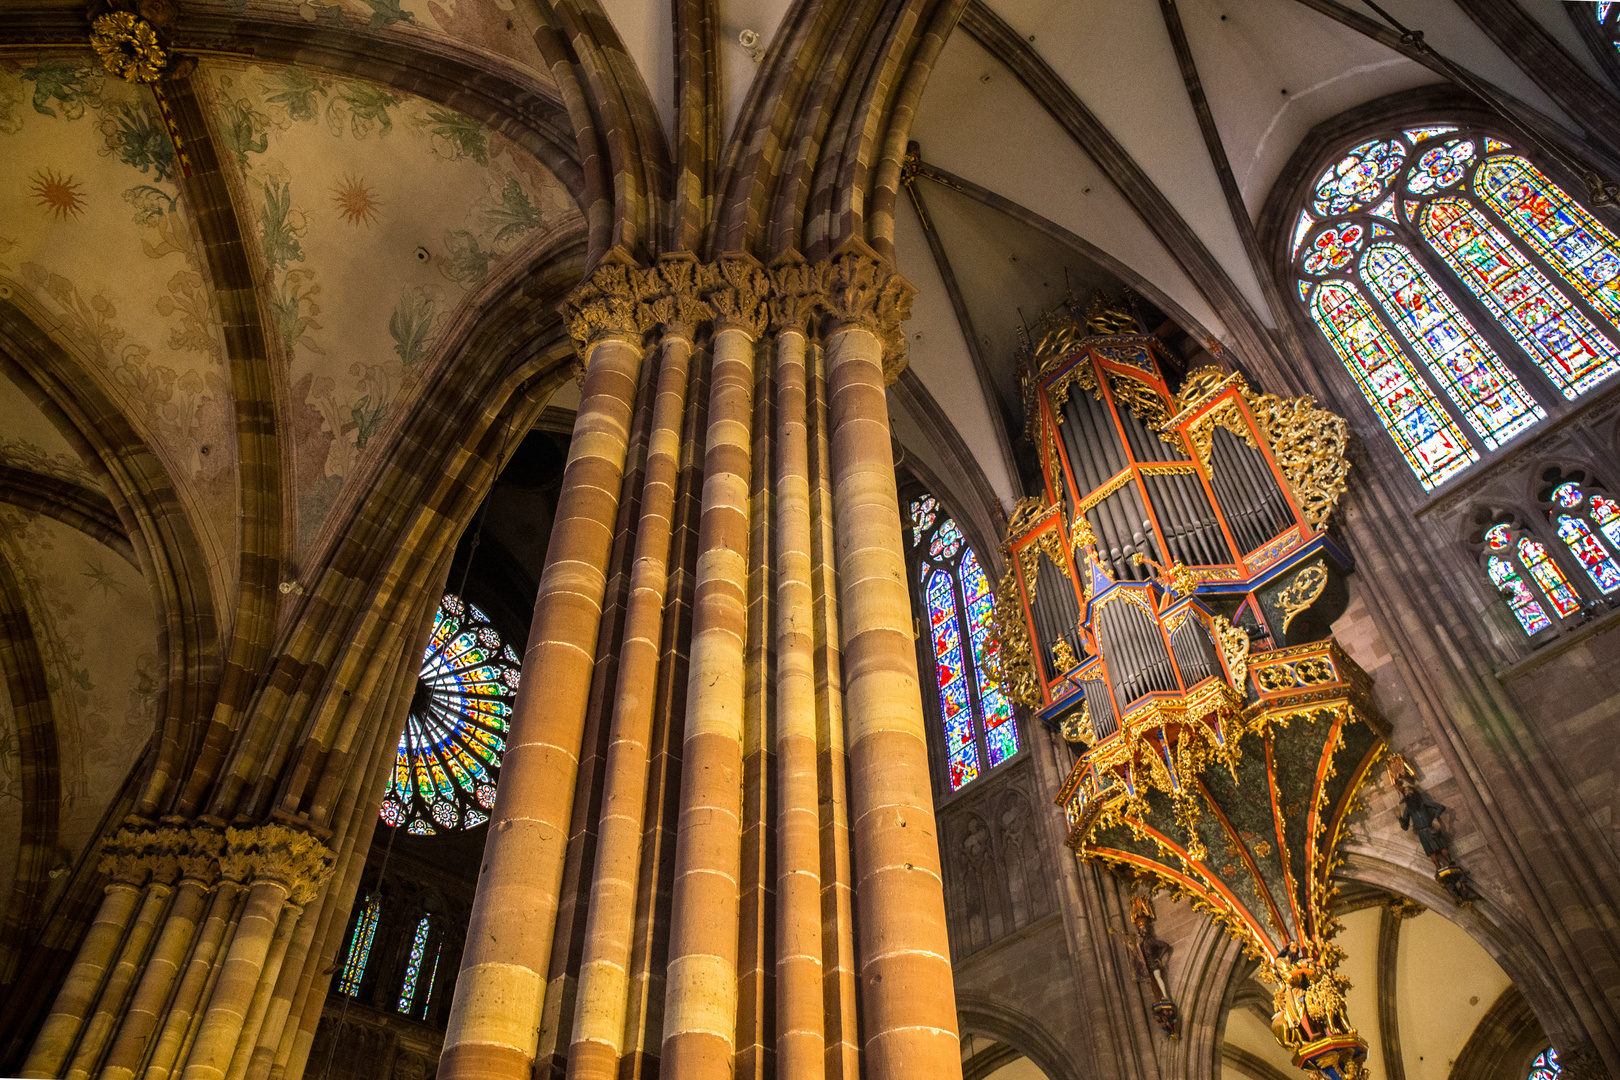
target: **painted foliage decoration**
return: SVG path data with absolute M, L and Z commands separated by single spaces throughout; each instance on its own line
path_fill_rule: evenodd
M 985 657 L 993 646 L 990 636 L 994 599 L 987 574 L 953 518 L 946 516 L 933 496 L 924 495 L 911 502 L 911 542 L 919 557 L 919 584 L 934 660 L 947 756 L 946 768 L 950 789 L 955 791 L 1019 752 L 1019 737 L 1010 701 L 1000 686 L 990 679 Z
M 394 772 L 379 812 L 383 822 L 416 835 L 430 835 L 484 824 L 494 803 L 498 770 L 520 675 L 521 658 L 501 638 L 481 609 L 447 593 L 440 603 L 398 750 Z
M 1550 402 L 1577 399 L 1620 374 L 1620 240 L 1532 163 L 1495 137 L 1445 124 L 1412 128 L 1358 145 L 1320 176 L 1294 226 L 1291 251 L 1301 301 L 1354 378 L 1425 490 L 1431 490 L 1546 418 Z

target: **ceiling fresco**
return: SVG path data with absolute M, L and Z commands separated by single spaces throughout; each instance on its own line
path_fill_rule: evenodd
M 232 406 L 216 307 L 196 232 L 176 185 L 174 152 L 149 92 L 109 77 L 88 53 L 0 59 L 0 280 L 116 404 L 164 462 L 211 567 L 217 604 L 234 595 L 237 501 Z
M 281 429 L 295 441 L 294 486 L 300 551 L 304 552 L 376 433 L 404 406 L 454 310 L 530 233 L 578 210 L 562 185 L 529 155 L 494 131 L 446 107 L 372 83 L 332 78 L 301 68 L 211 62 L 205 68 L 221 150 L 235 176 L 237 204 L 250 245 L 257 248 L 267 301 L 267 334 L 283 365 Z
M 139 570 L 113 551 L 67 524 L 12 506 L 0 504 L 0 555 L 14 570 L 43 663 L 54 722 L 61 797 L 57 849 L 62 863 L 70 863 L 91 837 L 154 731 L 161 668 L 155 617 L 147 585 Z M 0 874 L 0 895 L 9 895 L 21 812 L 21 784 L 14 717 L 8 700 L 0 720 L 6 725 L 0 735 L 7 752 L 0 755 Z

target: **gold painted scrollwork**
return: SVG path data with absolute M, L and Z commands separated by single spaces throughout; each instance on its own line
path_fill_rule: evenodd
M 992 615 L 990 633 L 993 647 L 987 650 L 986 663 L 990 676 L 1012 700 L 1033 707 L 1042 705 L 1042 697 L 1034 666 L 1032 647 L 1019 593 L 1016 567 L 1010 563 L 999 583 Z
M 1163 442 L 1176 438 L 1173 433 L 1167 434 L 1160 430 L 1160 426 L 1170 417 L 1170 412 L 1166 401 L 1158 391 L 1141 381 L 1116 372 L 1110 372 L 1109 380 L 1116 402 L 1130 409 L 1149 429 L 1154 431 Z
M 1228 668 L 1231 674 L 1233 688 L 1242 694 L 1247 675 L 1251 641 L 1247 633 L 1224 617 L 1216 615 L 1211 621 Z
M 1278 595 L 1278 603 L 1284 613 L 1283 630 L 1286 633 L 1292 621 L 1310 607 L 1324 592 L 1329 578 L 1323 563 L 1318 561 L 1302 569 Z
M 1347 455 L 1348 427 L 1345 419 L 1319 407 L 1311 396 L 1285 400 L 1270 393 L 1250 397 L 1250 407 L 1310 526 L 1320 531 L 1346 488 L 1345 478 L 1351 465 Z

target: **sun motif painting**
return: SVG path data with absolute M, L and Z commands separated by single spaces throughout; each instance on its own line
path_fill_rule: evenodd
M 521 658 L 501 637 L 480 609 L 449 593 L 441 601 L 398 749 L 394 772 L 378 814 L 384 823 L 416 835 L 429 836 L 484 824 L 495 801 L 496 781 L 520 674 Z
M 332 189 L 332 199 L 341 217 L 349 224 L 355 226 L 369 226 L 377 222 L 380 203 L 376 192 L 365 183 L 363 178 L 347 176 Z
M 42 168 L 36 173 L 31 185 L 36 202 L 56 219 L 63 220 L 83 215 L 85 206 L 85 193 L 82 185 L 70 175 L 64 176 L 49 168 Z

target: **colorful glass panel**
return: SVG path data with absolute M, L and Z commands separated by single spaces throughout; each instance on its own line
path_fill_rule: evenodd
M 421 1014 L 425 1017 L 428 1006 L 431 1002 L 432 994 L 436 981 L 436 975 L 442 955 L 443 945 L 442 941 L 435 947 L 432 965 L 430 969 L 428 982 L 424 992 L 420 1008 Z
M 1620 327 L 1620 241 L 1523 157 L 1512 155 L 1490 159 L 1476 171 L 1474 189 L 1530 246 L 1585 297 L 1606 319 Z
M 1474 145 L 1472 139 L 1455 139 L 1434 147 L 1422 154 L 1407 177 L 1407 188 L 1411 193 L 1423 195 L 1450 188 L 1462 180 L 1475 157 Z
M 1317 288 L 1309 310 L 1390 433 L 1426 491 L 1469 466 L 1478 456 L 1427 386 L 1420 381 L 1407 356 L 1375 316 L 1365 296 L 1344 282 L 1328 282 Z
M 1372 140 L 1356 147 L 1320 177 L 1315 188 L 1314 207 L 1319 215 L 1332 217 L 1362 209 L 1373 204 L 1383 193 L 1388 183 L 1400 170 L 1405 160 L 1405 147 L 1395 140 Z
M 1404 133 L 1407 139 L 1414 144 L 1439 135 L 1448 133 L 1458 130 L 1453 126 L 1440 126 L 1419 127 L 1411 129 L 1407 129 Z
M 1556 1050 L 1549 1048 L 1537 1056 L 1531 1067 L 1527 1080 L 1559 1080 L 1561 1073 L 1561 1068 Z
M 1403 245 L 1379 242 L 1368 251 L 1361 264 L 1361 275 L 1405 338 L 1422 357 L 1431 375 L 1451 396 L 1488 449 L 1493 449 L 1545 417 L 1545 412 L 1450 299 Z
M 960 573 L 965 601 L 977 688 L 990 767 L 994 767 L 1018 751 L 1018 737 L 1012 707 L 999 685 L 989 677 L 987 659 L 991 645 L 989 634 L 993 615 L 994 601 L 988 579 L 974 553 L 970 547 L 962 557 Z
M 430 929 L 430 920 L 425 916 L 419 920 L 414 933 L 408 957 L 408 964 L 397 1005 L 398 1011 L 408 1015 L 412 1013 L 416 988 L 423 966 Z
M 1526 538 L 1519 540 L 1518 551 L 1520 559 L 1559 615 L 1566 618 L 1580 611 L 1580 601 L 1569 581 L 1553 560 L 1543 544 L 1533 539 Z
M 953 518 L 947 518 L 939 527 L 930 544 L 929 553 L 933 558 L 944 560 L 953 559 L 966 540 Z
M 1596 523 L 1603 534 L 1616 549 L 1620 551 L 1620 504 L 1602 495 L 1594 494 L 1590 498 L 1589 513 L 1592 520 Z
M 937 518 L 938 504 L 932 496 L 925 495 L 913 500 L 911 507 L 911 513 L 913 532 L 913 545 L 920 543 L 922 537 L 933 525 Z
M 1487 153 L 1493 153 L 1511 150 L 1511 146 L 1507 143 L 1497 139 L 1488 137 L 1485 141 Z
M 351 996 L 358 993 L 377 928 L 380 911 L 380 898 L 373 894 L 366 902 L 357 919 L 338 984 L 339 992 Z
M 1396 216 L 1394 195 L 1388 197 L 1376 208 L 1372 212 L 1375 216 L 1379 216 L 1391 221 L 1395 220 Z
M 949 777 L 952 791 L 980 775 L 980 765 L 972 713 L 969 705 L 966 673 L 953 579 L 947 572 L 937 568 L 929 572 L 926 585 L 926 598 L 936 662 L 936 676 L 941 702 L 941 714 L 945 729 Z
M 1345 223 L 1324 229 L 1311 244 L 1312 249 L 1305 259 L 1303 265 L 1306 272 L 1319 276 L 1338 270 L 1352 262 L 1365 237 L 1365 231 L 1362 226 L 1352 223 Z
M 1499 524 L 1490 528 L 1485 534 L 1486 544 L 1493 550 L 1505 550 L 1511 546 L 1511 535 L 1507 524 Z
M 393 773 L 378 815 L 392 828 L 404 824 L 412 835 L 428 835 L 487 823 L 488 817 L 477 809 L 493 807 L 495 785 L 520 674 L 517 659 L 481 610 L 447 593 L 439 606 L 397 753 Z
M 1491 311 L 1568 399 L 1574 398 L 1620 370 L 1620 347 L 1604 338 L 1555 285 L 1526 261 L 1524 255 L 1471 204 L 1453 196 L 1431 202 L 1422 212 L 1421 230 L 1426 239 Z
M 1552 623 L 1530 589 L 1508 560 L 1493 555 L 1487 562 L 1487 572 L 1527 635 L 1533 635 L 1550 628 Z
M 1584 496 L 1578 483 L 1574 482 L 1567 482 L 1554 489 L 1551 496 L 1552 501 L 1558 505 L 1567 508 L 1573 508 L 1579 505 Z
M 1302 280 L 1296 283 L 1299 295 L 1302 301 L 1307 300 L 1314 283 Z
M 1316 223 L 1309 213 L 1302 211 L 1297 222 L 1293 237 L 1291 251 L 1291 258 L 1297 255 L 1301 244 L 1309 230 Z
M 1560 537 L 1600 591 L 1606 595 L 1620 589 L 1620 567 L 1598 539 L 1594 536 L 1586 522 L 1578 518 L 1565 515 L 1558 518 L 1557 531 Z

